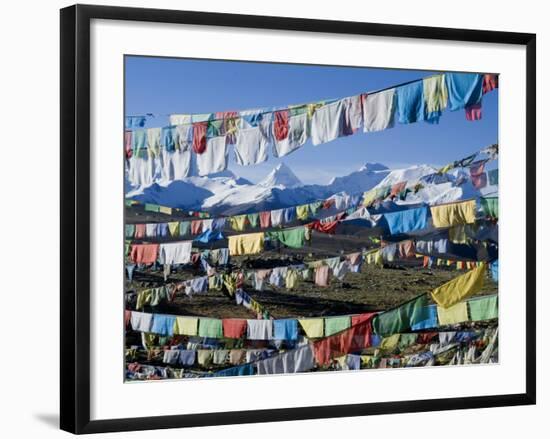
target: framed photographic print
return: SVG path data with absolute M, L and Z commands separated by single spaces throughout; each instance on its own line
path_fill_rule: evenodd
M 61 10 L 61 429 L 84 433 L 535 404 L 535 36 L 530 34 L 179 11 L 77 5 Z

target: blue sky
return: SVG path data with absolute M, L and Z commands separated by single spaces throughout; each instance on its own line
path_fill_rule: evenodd
M 157 116 L 148 120 L 146 127 L 167 125 L 169 113 L 205 113 L 290 105 L 343 97 L 387 87 L 432 74 L 432 71 L 394 70 L 390 69 L 299 65 L 144 57 L 126 57 L 126 115 L 152 113 Z M 299 150 L 280 159 L 272 157 L 264 164 L 244 167 L 236 164 L 231 153 L 229 168 L 238 175 L 257 182 L 281 161 L 287 164 L 304 183 L 327 183 L 331 177 L 345 175 L 357 169 L 367 162 L 380 162 L 391 168 L 396 168 L 424 163 L 439 165 L 461 158 L 490 144 L 498 142 L 498 90 L 485 95 L 483 102 L 483 119 L 472 123 L 466 120 L 463 111 L 445 111 L 438 125 L 423 123 L 402 125 L 377 133 L 360 133 L 317 146 L 309 142 Z

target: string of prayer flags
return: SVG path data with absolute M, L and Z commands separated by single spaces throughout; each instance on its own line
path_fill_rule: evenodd
M 274 144 L 274 155 L 281 157 L 297 150 L 309 140 L 315 145 L 332 141 L 358 132 L 363 125 L 363 132 L 368 132 L 391 128 L 396 120 L 404 124 L 422 121 L 437 123 L 443 111 L 447 106 L 450 110 L 465 109 L 468 121 L 481 119 L 482 90 L 493 90 L 498 80 L 485 75 L 462 73 L 444 73 L 397 86 L 380 92 L 363 93 L 335 100 L 329 100 L 301 105 L 290 105 L 283 108 L 236 112 L 221 112 L 198 115 L 170 115 L 171 125 L 163 128 L 144 128 L 137 123 L 125 131 L 124 146 L 126 153 L 128 178 L 131 184 L 147 186 L 159 180 L 177 180 L 193 175 L 206 175 L 226 170 L 228 161 L 228 145 L 235 145 L 234 152 L 237 162 L 243 165 L 253 165 L 267 160 L 268 144 Z

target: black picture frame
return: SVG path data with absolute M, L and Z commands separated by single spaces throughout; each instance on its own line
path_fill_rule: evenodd
M 61 172 L 61 226 L 60 351 L 60 428 L 75 434 L 279 421 L 462 409 L 536 404 L 536 317 L 535 313 L 536 273 L 536 173 L 536 34 L 352 22 L 167 10 L 101 6 L 75 5 L 61 10 L 60 30 L 61 132 L 60 158 Z M 90 23 L 92 19 L 118 20 L 299 31 L 472 42 L 512 44 L 526 46 L 526 138 L 527 155 L 526 230 L 524 235 L 526 248 L 526 393 L 502 395 L 291 408 L 233 412 L 189 414 L 121 419 L 90 420 L 90 197 Z

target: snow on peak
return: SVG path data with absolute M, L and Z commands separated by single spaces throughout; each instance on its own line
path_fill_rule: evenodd
M 265 179 L 261 181 L 258 185 L 265 187 L 275 187 L 292 188 L 296 187 L 303 186 L 303 184 L 288 166 L 283 163 L 280 163 L 267 175 Z
M 390 171 L 384 179 L 379 182 L 378 187 L 390 186 L 400 182 L 406 181 L 408 188 L 416 183 L 423 177 L 437 172 L 437 169 L 431 166 L 424 164 L 420 165 L 415 165 L 407 168 L 401 169 L 397 169 Z
M 358 172 L 362 172 L 367 171 L 367 172 L 384 171 L 389 169 L 388 167 L 380 163 L 374 162 L 368 162 L 361 166 L 358 170 Z

